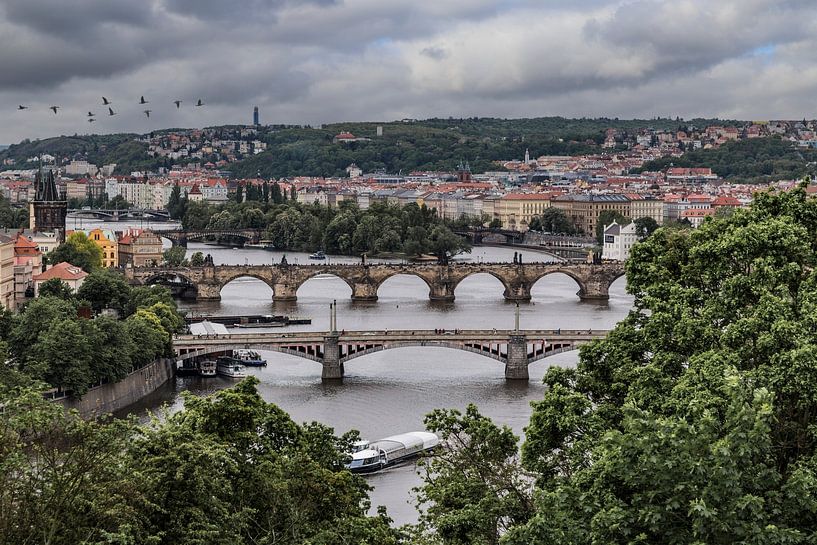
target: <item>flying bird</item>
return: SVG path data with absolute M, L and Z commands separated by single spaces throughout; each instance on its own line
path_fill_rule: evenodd
M 90 123 L 92 123 L 96 121 L 96 119 L 92 118 L 90 118 L 86 120 Z
M 182 104 L 182 100 L 177 100 L 173 101 L 177 108 L 178 110 L 180 107 L 181 102 Z
M 87 117 L 91 118 L 95 116 L 95 114 L 89 111 L 87 114 Z
M 153 111 L 149 109 L 143 111 L 148 119 L 149 117 L 150 119 L 150 113 Z
M 113 116 L 116 115 L 116 112 L 113 111 L 112 108 L 109 107 L 108 109 L 109 111 L 109 116 Z
M 103 105 L 110 105 L 112 102 L 107 99 L 107 98 L 103 96 L 102 98 L 103 102 Z
M 196 102 L 195 106 L 199 107 L 204 105 L 203 101 L 200 99 L 198 99 L 197 104 Z
M 141 95 L 140 99 L 139 104 L 146 104 L 150 101 L 146 101 L 143 95 L 142 97 Z
M 29 108 L 27 106 L 19 105 L 18 105 L 17 109 L 20 110 L 24 110 Z
M 54 112 L 55 116 L 57 114 L 57 110 L 61 107 L 57 106 L 52 106 L 48 109 L 50 109 Z

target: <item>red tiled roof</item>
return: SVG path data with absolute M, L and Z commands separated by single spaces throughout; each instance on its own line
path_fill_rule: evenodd
M 88 274 L 80 268 L 67 262 L 62 262 L 55 265 L 43 273 L 33 276 L 33 281 L 43 281 L 58 277 L 61 280 L 78 280 L 86 277 Z

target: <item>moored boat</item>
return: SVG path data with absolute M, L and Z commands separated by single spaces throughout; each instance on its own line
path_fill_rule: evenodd
M 232 378 L 245 378 L 246 376 L 245 368 L 241 361 L 235 358 L 224 356 L 218 358 L 217 363 L 217 374 Z
M 430 452 L 440 444 L 439 438 L 433 433 L 421 431 L 406 433 L 392 436 L 369 443 L 364 441 L 355 443 L 350 462 L 346 466 L 354 473 L 367 473 L 377 471 L 395 464 L 421 455 Z
M 325 253 L 321 250 L 318 250 L 318 251 L 314 253 L 309 255 L 309 259 L 318 260 L 324 260 L 326 257 Z
M 199 375 L 203 377 L 209 377 L 216 376 L 217 372 L 217 365 L 216 361 L 210 360 L 204 360 L 199 362 L 198 367 L 199 371 Z
M 240 361 L 244 366 L 260 367 L 264 367 L 267 365 L 267 361 L 261 358 L 258 352 L 247 349 L 239 349 L 234 351 L 234 357 Z M 269 324 L 260 324 L 265 326 L 269 326 Z

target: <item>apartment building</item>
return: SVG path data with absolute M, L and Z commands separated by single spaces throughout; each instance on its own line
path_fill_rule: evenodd
M 631 201 L 627 196 L 620 194 L 578 194 L 574 195 L 563 195 L 554 197 L 551 201 L 551 206 L 562 209 L 578 229 L 586 234 L 594 234 L 597 222 L 601 213 L 608 210 L 617 212 L 626 217 L 632 217 L 631 208 Z

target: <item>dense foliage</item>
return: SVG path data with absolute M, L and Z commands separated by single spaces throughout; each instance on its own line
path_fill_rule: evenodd
M 0 228 L 9 228 L 13 229 L 20 228 L 27 228 L 29 225 L 29 213 L 26 207 L 13 207 L 9 201 L 0 194 Z
M 0 419 L 0 544 L 45 543 L 56 545 L 129 543 L 164 545 L 225 544 L 336 544 L 387 545 L 397 543 L 398 535 L 384 515 L 367 517 L 368 499 L 366 482 L 343 469 L 344 457 L 356 435 L 334 436 L 331 429 L 317 423 L 298 425 L 277 406 L 263 402 L 256 390 L 257 379 L 250 379 L 208 398 L 185 397 L 185 410 L 140 427 L 129 421 L 85 422 L 46 402 L 33 390 L 0 391 L 0 405 L 5 407 Z
M 762 182 L 785 179 L 801 179 L 808 175 L 814 175 L 817 158 L 817 150 L 809 148 L 805 149 L 798 148 L 795 144 L 777 137 L 749 139 L 730 142 L 718 148 L 689 151 L 679 158 L 664 158 L 645 163 L 637 172 L 664 170 L 670 166 L 681 167 L 708 167 L 721 177 L 739 181 Z
M 573 222 L 562 209 L 554 207 L 547 207 L 540 216 L 533 217 L 529 223 L 528 228 L 533 231 L 542 231 L 554 234 L 575 235 L 579 231 Z
M 443 260 L 464 251 L 471 251 L 467 241 L 455 235 L 437 216 L 434 210 L 412 204 L 401 207 L 383 202 L 375 202 L 366 210 L 359 209 L 354 203 L 344 202 L 336 209 L 316 204 L 304 205 L 289 201 L 282 204 L 255 202 L 234 203 L 218 206 L 200 202 L 189 202 L 182 226 L 188 229 L 260 228 L 264 230 L 264 238 L 270 240 L 278 249 L 308 251 L 322 249 L 328 254 L 363 255 L 403 253 L 408 256 L 432 254 Z
M 53 265 L 64 262 L 70 263 L 88 272 L 90 272 L 100 269 L 102 265 L 102 249 L 94 241 L 90 240 L 84 232 L 77 231 L 70 234 L 64 243 L 58 246 L 47 255 L 48 261 Z
M 577 369 L 551 368 L 546 374 L 544 399 L 535 405 L 521 453 L 507 428 L 499 428 L 471 407 L 464 415 L 453 411 L 431 414 L 426 423 L 463 446 L 431 461 L 420 499 L 427 505 L 423 521 L 429 543 L 583 544 L 748 544 L 813 543 L 817 537 L 817 438 L 812 416 L 817 412 L 817 202 L 801 188 L 784 194 L 758 194 L 751 210 L 739 210 L 728 217 L 709 219 L 697 230 L 661 228 L 633 249 L 627 265 L 628 290 L 636 297 L 633 311 L 606 338 L 583 347 Z
M 95 384 L 120 380 L 134 369 L 149 364 L 157 358 L 172 356 L 171 336 L 184 326 L 168 290 L 159 286 L 131 288 L 119 274 L 99 269 L 88 276 L 76 295 L 56 278 L 41 285 L 40 297 L 28 303 L 18 315 L 4 315 L 0 336 L 9 350 L 1 356 L 10 364 L 7 370 L 80 396 Z M 114 309 L 123 319 L 101 315 L 89 320 L 80 316 L 79 307 L 88 304 L 96 314 L 104 309 Z

